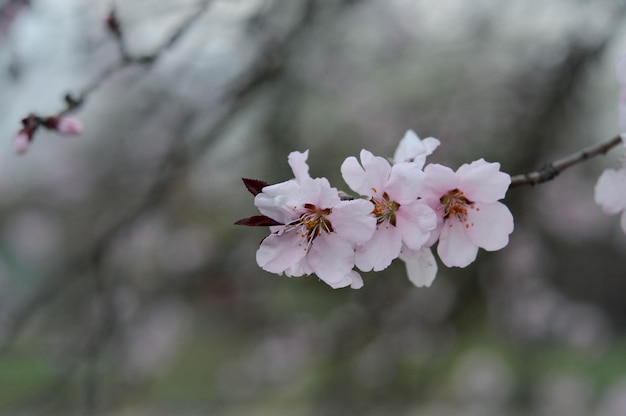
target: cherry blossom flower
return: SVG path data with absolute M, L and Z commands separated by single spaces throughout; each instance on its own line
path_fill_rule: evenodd
M 341 201 L 337 189 L 331 187 L 326 178 L 311 178 L 308 172 L 307 153 L 293 152 L 287 158 L 296 178 L 281 183 L 264 187 L 255 198 L 255 204 L 262 214 L 282 224 L 271 227 L 272 233 L 263 240 L 256 256 L 259 266 L 269 272 L 291 276 L 300 276 L 314 273 L 333 288 L 349 286 L 357 289 L 363 285 L 361 277 L 353 270 L 356 244 L 365 242 L 371 237 L 375 229 L 376 221 L 371 215 L 372 207 L 370 202 L 363 200 Z
M 595 187 L 595 191 L 594 198 L 596 203 L 600 205 L 605 213 L 610 214 L 615 214 L 623 210 L 620 223 L 623 231 L 626 233 L 626 208 L 626 166 L 620 170 L 610 169 L 605 170 L 601 175 Z
M 371 203 L 370 210 L 376 219 L 376 230 L 371 239 L 357 246 L 355 264 L 362 271 L 379 271 L 388 267 L 394 259 L 398 257 L 404 244 L 409 250 L 419 250 L 428 240 L 430 233 L 436 226 L 436 214 L 417 197 L 421 191 L 424 174 L 415 163 L 399 163 L 392 165 L 382 157 L 377 157 L 367 150 L 362 150 L 360 154 L 361 165 L 355 157 L 346 158 L 341 167 L 341 172 L 345 181 L 351 189 L 360 194 L 368 197 Z
M 489 163 L 481 159 L 468 164 L 464 164 L 455 172 L 447 167 L 436 164 L 430 164 L 424 169 L 425 176 L 424 189 L 421 195 L 428 204 L 437 213 L 438 221 L 437 232 L 432 235 L 439 238 L 437 253 L 444 264 L 449 267 L 465 267 L 475 260 L 479 247 L 489 251 L 499 250 L 508 244 L 509 235 L 513 230 L 513 218 L 507 207 L 498 201 L 504 197 L 511 180 L 509 175 L 500 171 L 500 163 Z
M 409 162 L 416 163 L 421 170 L 424 166 L 426 157 L 431 154 L 440 145 L 440 141 L 432 137 L 421 140 L 414 131 L 408 130 L 400 142 L 393 156 L 394 163 Z

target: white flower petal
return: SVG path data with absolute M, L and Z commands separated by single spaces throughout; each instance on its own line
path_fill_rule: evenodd
M 335 233 L 322 233 L 316 237 L 308 252 L 307 259 L 308 264 L 318 277 L 332 287 L 341 287 L 350 285 L 350 279 L 346 280 L 346 277 L 354 265 L 354 249 L 352 244 L 342 239 Z M 335 286 L 340 283 L 343 286 Z
M 254 200 L 254 204 L 262 214 L 271 218 L 283 224 L 285 224 L 297 218 L 299 214 L 295 212 L 301 205 L 301 201 L 297 191 L 299 187 L 296 181 L 292 180 L 264 187 L 262 192 L 256 195 Z
M 402 240 L 407 247 L 414 250 L 421 248 L 429 239 L 430 235 L 430 231 L 435 229 L 437 225 L 437 217 L 434 211 L 422 202 L 415 201 L 414 203 L 406 205 L 402 205 L 396 214 L 396 225 L 402 236 Z
M 306 254 L 306 243 L 302 237 L 293 232 L 288 232 L 281 235 L 271 234 L 263 240 L 256 254 L 257 264 L 263 269 L 269 272 L 280 274 L 301 260 Z
M 626 170 L 624 169 L 617 170 L 611 169 L 607 169 L 601 174 L 595 187 L 594 198 L 596 203 L 601 206 L 605 213 L 610 214 L 614 214 L 626 208 Z
M 413 162 L 417 156 L 425 154 L 426 150 L 419 137 L 413 130 L 407 130 L 407 131 L 399 143 L 393 157 L 394 163 Z
M 494 202 L 503 198 L 507 191 L 511 181 L 510 175 L 500 171 L 500 163 L 489 163 L 481 159 L 468 164 L 463 165 L 456 171 L 460 178 L 459 189 L 464 192 L 465 196 L 473 202 Z
M 311 191 L 315 196 L 308 197 L 305 201 L 303 196 L 303 202 L 308 202 L 322 209 L 331 208 L 341 202 L 337 189 L 330 186 L 329 181 L 325 178 L 316 178 L 303 182 L 304 183 L 314 185 Z
M 342 288 L 350 286 L 352 288 L 353 283 L 357 287 L 353 288 L 357 289 L 363 286 L 362 281 L 360 287 L 358 281 L 355 281 L 351 271 L 340 279 L 333 281 L 323 281 L 328 284 L 331 288 L 336 289 Z
M 419 169 L 422 169 L 425 163 L 426 157 L 431 154 L 440 144 L 439 140 L 431 137 L 421 140 L 413 130 L 408 130 L 400 142 L 393 156 L 394 163 L 411 162 L 415 163 Z
M 353 289 L 359 289 L 363 287 L 364 285 L 362 278 L 359 273 L 355 272 L 357 271 L 351 270 L 348 276 L 350 278 L 351 284 L 350 282 L 350 287 Z
M 478 247 L 470 241 L 465 232 L 464 224 L 455 219 L 452 219 L 445 222 L 441 231 L 437 248 L 438 255 L 444 264 L 448 267 L 465 267 L 473 262 L 477 255 Z
M 361 245 L 357 246 L 355 261 L 357 267 L 363 271 L 379 271 L 383 270 L 389 266 L 393 260 L 399 256 L 402 246 L 402 239 L 401 234 L 397 228 L 389 224 L 382 223 L 369 241 Z
M 433 137 L 429 137 L 422 140 L 422 144 L 423 144 L 426 150 L 426 154 L 429 155 L 433 153 L 436 148 L 440 146 L 441 142 L 437 139 Z
M 435 258 L 430 248 L 423 248 L 419 250 L 412 250 L 405 248 L 403 248 L 399 258 L 405 262 L 408 278 L 416 287 L 429 287 L 435 279 L 438 268 Z
M 313 273 L 313 271 L 308 264 L 305 257 L 299 261 L 288 268 L 284 270 L 285 275 L 289 277 L 298 277 L 306 275 L 309 275 Z
M 288 156 L 288 162 L 293 172 L 295 177 L 298 182 L 310 178 L 309 171 L 309 167 L 306 161 L 308 157 L 308 149 L 304 152 L 299 152 L 295 151 L 290 153 Z
M 468 219 L 466 225 L 466 235 L 474 244 L 488 251 L 493 251 L 498 250 L 506 246 L 509 240 L 509 236 L 513 231 L 514 227 L 513 216 L 507 207 L 503 204 L 499 202 L 488 204 L 476 203 L 473 208 L 468 209 Z
M 341 171 L 343 179 L 351 189 L 361 195 L 371 196 L 373 192 L 366 173 L 355 157 L 352 156 L 345 159 L 341 166 Z
M 435 213 L 437 217 L 436 227 L 432 230 L 430 231 L 430 235 L 427 241 L 424 245 L 424 247 L 430 247 L 436 243 L 438 241 L 440 233 L 443 228 L 444 225 L 443 220 L 443 216 L 441 215 L 437 215 L 437 211 Z
M 367 182 L 371 189 L 370 193 L 365 195 L 375 195 L 382 196 L 383 191 L 389 179 L 391 172 L 391 166 L 387 160 L 381 157 L 375 156 L 370 152 L 364 149 L 360 153 L 361 164 L 367 175 Z
M 424 179 L 424 173 L 420 170 L 416 164 L 410 163 L 399 163 L 392 166 L 391 172 L 387 183 L 384 189 L 391 199 L 402 205 L 403 204 L 410 203 L 416 200 L 421 192 Z
M 425 175 L 424 180 L 424 188 L 421 195 L 432 207 L 431 203 L 435 203 L 439 204 L 439 198 L 451 190 L 459 188 L 459 182 L 457 174 L 451 168 L 437 164 L 430 164 L 425 167 L 424 171 Z
M 327 217 L 334 231 L 342 238 L 353 243 L 362 243 L 370 239 L 376 228 L 376 219 L 371 214 L 374 206 L 370 201 L 362 200 L 354 200 L 350 201 L 342 201 L 333 208 L 331 214 Z

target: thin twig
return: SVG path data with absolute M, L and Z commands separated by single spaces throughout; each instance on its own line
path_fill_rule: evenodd
M 623 142 L 621 136 L 616 136 L 604 142 L 590 146 L 568 156 L 553 162 L 548 163 L 536 171 L 518 175 L 512 177 L 510 188 L 517 187 L 523 185 L 537 185 L 552 180 L 563 171 L 596 156 L 605 154 L 610 150 Z
M 112 76 L 119 71 L 127 67 L 134 66 L 150 66 L 154 64 L 164 52 L 176 44 L 190 29 L 193 25 L 206 10 L 210 4 L 210 0 L 204 0 L 199 4 L 197 12 L 193 13 L 183 22 L 178 27 L 170 37 L 151 53 L 143 55 L 132 55 L 128 51 L 124 34 L 123 29 L 112 30 L 113 36 L 118 46 L 120 53 L 119 61 L 104 70 L 89 84 L 76 94 L 66 94 L 65 99 L 66 107 L 58 112 L 58 116 L 67 114 L 81 107 L 87 99 L 90 94 L 97 90 Z M 108 19 L 115 19 L 115 24 L 118 24 L 114 9 Z

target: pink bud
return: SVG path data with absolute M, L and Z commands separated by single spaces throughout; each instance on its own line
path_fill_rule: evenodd
M 81 122 L 77 119 L 70 117 L 62 117 L 57 120 L 56 130 L 60 133 L 64 135 L 80 135 L 83 130 L 83 126 Z
M 24 154 L 27 150 L 30 144 L 30 139 L 28 135 L 24 132 L 19 132 L 15 137 L 13 143 L 13 149 L 16 154 Z

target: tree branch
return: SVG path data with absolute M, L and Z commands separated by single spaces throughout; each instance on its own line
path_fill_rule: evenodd
M 599 155 L 604 155 L 610 150 L 623 142 L 620 136 L 616 136 L 606 141 L 583 149 L 575 153 L 553 162 L 548 163 L 536 171 L 518 175 L 512 177 L 510 188 L 517 187 L 523 185 L 537 185 L 552 180 L 563 171 L 573 166 Z
M 58 115 L 64 115 L 77 109 L 84 104 L 89 95 L 95 91 L 114 74 L 124 68 L 137 65 L 150 66 L 154 64 L 159 58 L 161 54 L 176 44 L 190 29 L 193 25 L 209 6 L 211 0 L 202 0 L 199 5 L 197 12 L 193 13 L 183 22 L 178 26 L 174 33 L 155 50 L 152 53 L 144 55 L 133 55 L 129 52 L 127 47 L 123 29 L 120 25 L 115 10 L 112 10 L 106 20 L 107 26 L 111 32 L 118 46 L 120 53 L 120 57 L 119 61 L 103 71 L 89 84 L 84 87 L 83 90 L 76 94 L 67 94 L 65 97 L 66 107 L 59 112 Z

